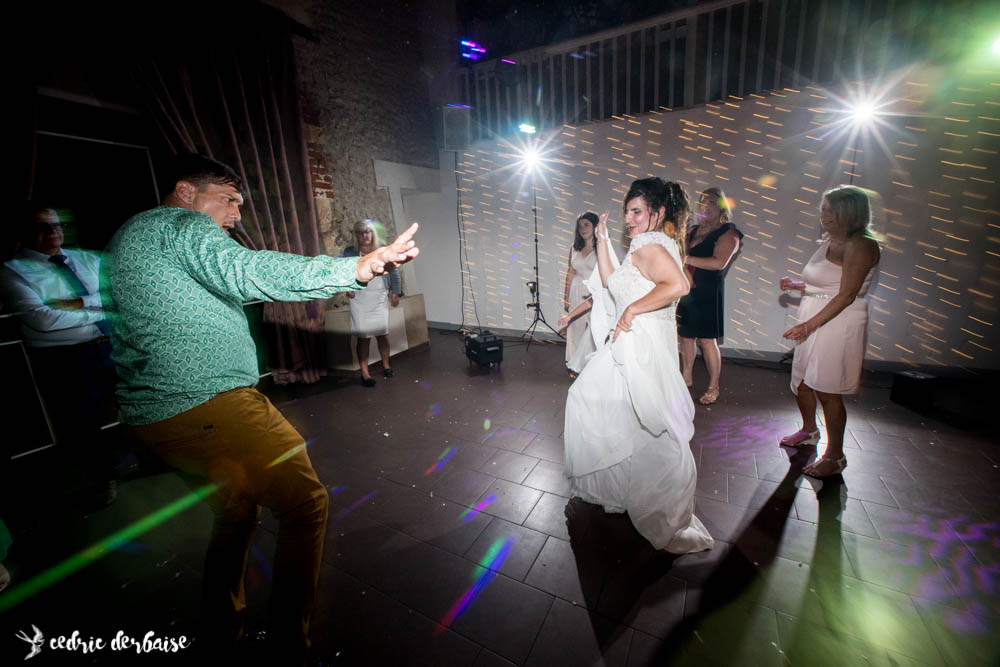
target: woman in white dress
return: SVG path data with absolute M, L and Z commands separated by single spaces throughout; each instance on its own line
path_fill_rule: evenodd
M 613 271 L 605 213 L 598 223 L 598 267 L 603 284 L 607 287 L 616 305 L 617 321 L 611 340 L 592 357 L 568 393 L 564 434 L 565 472 L 570 479 L 572 495 L 602 506 L 607 512 L 627 512 L 634 526 L 655 548 L 675 553 L 688 553 L 710 549 L 714 541 L 693 512 L 697 471 L 689 443 L 693 430 L 694 406 L 679 369 L 676 328 L 676 302 L 689 288 L 680 252 L 689 211 L 688 198 L 680 186 L 654 177 L 634 181 L 624 201 L 625 224 L 632 244 L 619 269 Z
M 598 222 L 597 214 L 586 212 L 577 219 L 574 243 L 570 251 L 563 305 L 566 312 L 570 312 L 591 296 L 584 282 L 592 274 L 596 267 L 596 239 L 594 235 L 594 229 Z M 588 318 L 579 317 L 569 320 L 566 331 L 566 363 L 571 373 L 576 374 L 581 371 L 586 357 L 595 350 L 588 329 Z M 560 324 L 565 320 L 561 319 Z
M 796 343 L 793 361 L 791 385 L 802 419 L 802 429 L 781 439 L 779 445 L 795 447 L 818 444 L 819 432 L 815 418 L 817 401 L 822 405 L 826 423 L 827 445 L 823 456 L 802 470 L 807 475 L 819 478 L 841 474 L 848 464 L 842 447 L 847 415 L 842 395 L 858 393 L 865 349 L 868 318 L 867 293 L 880 258 L 879 247 L 870 229 L 872 192 L 853 186 L 842 186 L 824 193 L 820 216 L 825 238 L 802 271 L 803 282 L 784 277 L 779 283 L 782 290 L 803 290 L 803 295 L 797 315 L 799 323 L 784 333 L 783 337 Z
M 370 374 L 368 361 L 371 337 L 376 338 L 383 368 L 383 376 L 387 379 L 394 375 L 390 362 L 390 349 L 388 335 L 388 306 L 397 307 L 401 293 L 401 286 L 398 274 L 393 271 L 374 278 L 363 290 L 348 292 L 351 332 L 356 338 L 356 351 L 362 377 L 362 384 L 367 387 L 374 387 L 376 383 Z M 355 246 L 348 247 L 342 256 L 366 255 L 384 244 L 380 240 L 378 223 L 374 220 L 367 220 L 354 224 Z

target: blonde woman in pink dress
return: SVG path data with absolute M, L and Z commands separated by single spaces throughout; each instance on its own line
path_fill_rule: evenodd
M 866 340 L 868 308 L 865 298 L 880 257 L 879 247 L 870 229 L 873 192 L 852 186 L 841 186 L 824 194 L 820 217 L 825 234 L 822 243 L 804 268 L 801 282 L 785 277 L 779 282 L 782 291 L 799 290 L 803 292 L 798 314 L 799 323 L 784 333 L 783 337 L 797 343 L 793 361 L 791 384 L 802 418 L 802 426 L 800 430 L 781 439 L 779 445 L 795 447 L 819 443 L 819 432 L 815 418 L 817 401 L 822 405 L 826 423 L 827 446 L 824 455 L 802 470 L 807 475 L 820 478 L 840 474 L 848 464 L 842 448 L 847 414 L 841 395 L 858 393 Z

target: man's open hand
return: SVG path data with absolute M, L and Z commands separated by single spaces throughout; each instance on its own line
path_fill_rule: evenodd
M 357 264 L 356 273 L 356 281 L 365 283 L 369 282 L 376 276 L 392 270 L 397 266 L 405 263 L 418 256 L 419 250 L 412 239 L 418 227 L 418 223 L 414 223 L 390 244 L 383 246 L 360 258 Z

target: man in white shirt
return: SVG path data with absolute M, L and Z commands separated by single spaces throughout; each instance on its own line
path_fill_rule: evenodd
M 64 236 L 59 213 L 54 208 L 28 208 L 22 222 L 21 248 L 0 270 L 0 294 L 4 311 L 17 317 L 30 358 L 34 377 L 42 393 L 59 445 L 68 444 L 86 467 L 98 488 L 98 500 L 105 504 L 113 500 L 115 491 L 109 452 L 101 446 L 100 428 L 117 379 L 110 355 L 111 350 L 99 288 L 100 256 L 97 252 L 62 249 Z

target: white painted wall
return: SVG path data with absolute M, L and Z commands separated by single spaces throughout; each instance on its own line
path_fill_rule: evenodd
M 388 189 L 397 230 L 403 230 L 414 220 L 420 224 L 416 239 L 420 250 L 419 258 L 404 267 L 404 289 L 409 293 L 423 293 L 428 322 L 454 324 L 460 323 L 462 298 L 459 262 L 459 241 L 453 167 L 455 154 L 441 151 L 440 158 L 441 170 L 435 170 L 379 160 L 375 161 L 377 183 Z
M 997 300 L 1000 284 L 1000 200 L 1000 128 L 995 114 L 994 88 L 985 72 L 946 72 L 925 68 L 906 73 L 891 96 L 904 115 L 881 118 L 879 139 L 856 139 L 828 129 L 834 115 L 816 110 L 839 105 L 827 90 L 788 91 L 695 109 L 566 127 L 542 138 L 552 150 L 545 183 L 538 181 L 539 251 L 543 312 L 552 323 L 559 317 L 568 251 L 575 217 L 586 210 L 612 209 L 612 229 L 621 229 L 621 198 L 632 180 L 652 174 L 684 183 L 692 198 L 708 185 L 721 185 L 736 205 L 736 223 L 748 236 L 727 280 L 726 349 L 771 356 L 787 349 L 780 334 L 794 323 L 796 301 L 780 294 L 776 286 L 782 275 L 796 276 L 815 249 L 820 230 L 817 212 L 822 192 L 850 179 L 855 145 L 858 149 L 854 183 L 879 191 L 886 207 L 879 229 L 886 236 L 878 283 L 870 293 L 869 360 L 999 369 Z M 464 293 L 464 324 L 521 331 L 532 321 L 526 282 L 534 279 L 531 184 L 511 168 L 517 154 L 508 143 L 482 141 L 457 154 L 471 290 Z M 426 175 L 406 177 L 404 165 L 395 167 L 395 182 L 411 184 L 400 196 L 406 219 L 421 220 L 421 258 L 412 265 L 432 322 L 463 323 L 455 179 L 448 153 L 443 154 L 437 191 L 430 192 Z

